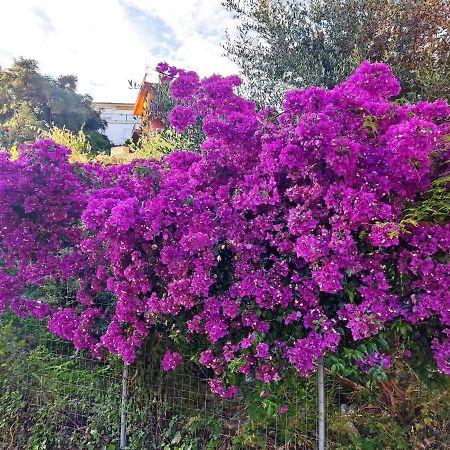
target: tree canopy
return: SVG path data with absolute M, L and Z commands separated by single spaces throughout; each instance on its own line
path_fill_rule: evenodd
M 4 145 L 27 142 L 36 138 L 39 128 L 45 129 L 51 126 L 63 127 L 69 130 L 76 132 L 83 128 L 86 132 L 104 129 L 105 125 L 98 112 L 92 108 L 92 98 L 88 95 L 82 95 L 77 92 L 77 78 L 73 75 L 63 75 L 56 78 L 39 73 L 38 61 L 21 58 L 14 62 L 10 68 L 0 70 L 0 138 L 4 143 Z
M 450 4 L 445 0 L 390 0 L 383 2 L 375 0 L 312 0 L 308 2 L 295 0 L 224 0 L 223 4 L 239 21 L 237 37 L 229 37 L 225 46 L 228 56 L 238 64 L 246 81 L 244 88 L 247 95 L 263 104 L 269 104 L 279 100 L 287 89 L 316 85 L 332 88 L 345 79 L 363 60 L 380 61 L 390 64 L 401 83 L 403 95 L 415 100 L 425 99 L 450 98 L 450 87 L 447 82 L 450 75 Z

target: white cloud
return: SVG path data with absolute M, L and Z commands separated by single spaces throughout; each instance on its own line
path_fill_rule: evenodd
M 38 59 L 42 72 L 55 75 L 71 73 L 79 77 L 79 91 L 91 93 L 97 101 L 134 101 L 135 92 L 128 90 L 128 79 L 140 81 L 147 67 L 152 68 L 161 60 L 197 71 L 204 76 L 213 73 L 229 74 L 238 72 L 236 66 L 224 56 L 220 45 L 224 40 L 226 28 L 233 27 L 233 21 L 220 4 L 220 0 L 70 0 L 22 0 L 14 2 L 0 2 L 0 65 L 7 66 L 12 62 L 12 58 L 21 56 Z

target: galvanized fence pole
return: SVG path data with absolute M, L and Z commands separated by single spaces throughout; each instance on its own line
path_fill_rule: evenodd
M 322 356 L 318 362 L 317 374 L 318 388 L 318 450 L 325 450 L 326 429 L 325 426 L 325 398 L 324 375 L 324 360 Z
M 126 448 L 127 444 L 126 421 L 126 411 L 128 395 L 128 365 L 124 363 L 122 377 L 122 394 L 120 410 L 120 449 L 122 450 Z

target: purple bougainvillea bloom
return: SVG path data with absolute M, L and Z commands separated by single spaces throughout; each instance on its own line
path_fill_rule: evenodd
M 286 92 L 281 114 L 270 107 L 259 112 L 254 103 L 236 94 L 241 79 L 216 75 L 202 79 L 196 74 L 162 63 L 157 68 L 163 82 L 168 83 L 177 104 L 167 118 L 178 132 L 200 123 L 205 137 L 197 152 L 176 150 L 160 160 L 141 160 L 107 167 L 94 162 L 70 164 L 70 150 L 47 139 L 19 148 L 19 158 L 12 161 L 9 153 L 0 151 L 0 313 L 11 310 L 23 318 L 31 316 L 47 321 L 51 332 L 100 358 L 108 352 L 120 355 L 127 365 L 135 360 L 143 343 L 157 332 L 164 342 L 176 335 L 210 373 L 212 391 L 228 399 L 239 394 L 238 386 L 227 385 L 229 371 L 247 382 L 278 383 L 292 368 L 301 376 L 312 376 L 320 357 L 377 335 L 399 319 L 419 329 L 425 322 L 433 334 L 430 348 L 441 372 L 450 374 L 450 275 L 448 255 L 450 248 L 450 223 L 405 222 L 404 210 L 425 197 L 430 185 L 445 173 L 444 162 L 450 159 L 450 108 L 444 101 L 401 104 L 391 100 L 399 94 L 400 84 L 387 65 L 364 62 L 347 80 L 330 90 L 314 87 Z M 51 282 L 78 286 L 69 303 L 49 304 L 32 291 Z M 389 370 L 392 362 L 388 354 L 373 353 L 357 363 L 364 372 L 375 366 Z M 173 370 L 182 362 L 181 349 L 173 344 L 162 360 L 163 370 Z
M 181 105 L 177 105 L 169 114 L 168 118 L 170 123 L 178 132 L 182 132 L 190 125 L 194 124 L 196 119 L 193 109 L 189 107 L 186 107 Z
M 367 373 L 373 367 L 378 366 L 386 370 L 391 368 L 391 359 L 389 355 L 382 353 L 373 352 L 371 355 L 367 355 L 362 359 L 355 361 L 362 372 Z
M 269 348 L 268 344 L 264 343 L 259 343 L 256 347 L 256 351 L 255 355 L 257 358 L 264 359 L 268 359 L 270 356 Z
M 178 366 L 182 364 L 183 360 L 182 356 L 179 352 L 175 352 L 170 350 L 167 350 L 162 360 L 161 364 L 164 371 L 171 371 L 175 370 Z

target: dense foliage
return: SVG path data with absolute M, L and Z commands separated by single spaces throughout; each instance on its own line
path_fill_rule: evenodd
M 73 132 L 66 128 L 60 128 L 55 126 L 42 133 L 42 137 L 53 140 L 55 143 L 60 144 L 68 148 L 72 151 L 71 161 L 86 162 L 98 155 L 103 155 L 110 152 L 113 143 L 109 140 L 107 136 L 95 131 L 85 132 L 80 129 L 77 133 Z
M 201 118 L 206 137 L 200 153 L 177 151 L 158 161 L 144 160 L 109 168 L 96 164 L 69 164 L 69 150 L 46 139 L 21 149 L 19 158 L 13 161 L 3 153 L 0 166 L 0 210 L 2 259 L 0 309 L 11 309 L 23 316 L 49 317 L 50 331 L 101 358 L 106 352 L 119 353 L 127 364 L 133 362 L 144 340 L 156 331 L 174 342 L 162 360 L 163 369 L 171 370 L 181 363 L 185 352 L 211 371 L 210 389 L 225 398 L 238 394 L 240 381 L 278 382 L 294 369 L 302 376 L 309 376 L 321 356 L 378 334 L 394 323 L 404 323 L 432 348 L 439 369 L 450 374 L 449 260 L 450 226 L 444 223 L 406 220 L 402 212 L 427 193 L 433 181 L 444 175 L 449 152 L 450 109 L 445 102 L 404 104 L 388 101 L 399 94 L 400 85 L 387 65 L 364 62 L 348 80 L 330 91 L 317 87 L 287 92 L 282 113 L 270 108 L 257 112 L 255 105 L 232 92 L 240 78 L 214 76 L 201 80 L 196 74 L 160 64 L 158 68 L 179 103 L 169 115 L 170 123 L 180 132 Z M 48 304 L 38 289 L 49 283 L 77 283 L 77 297 L 65 302 Z M 390 367 L 390 358 L 381 354 L 361 356 L 360 369 L 368 372 L 371 366 Z
M 55 78 L 40 74 L 37 61 L 22 58 L 17 60 L 8 68 L 0 68 L 0 148 L 23 142 L 33 142 L 39 134 L 41 129 L 46 130 L 53 126 L 67 129 L 76 133 L 83 128 L 85 132 L 89 132 L 92 146 L 95 147 L 94 143 L 103 136 L 97 131 L 105 126 L 98 112 L 93 109 L 92 98 L 88 95 L 82 95 L 77 92 L 77 78 L 72 75 L 65 75 Z
M 393 1 L 361 0 L 223 0 L 224 6 L 236 16 L 238 23 L 238 34 L 231 34 L 225 47 L 230 58 L 239 65 L 245 80 L 245 91 L 250 97 L 268 105 L 279 100 L 287 89 L 317 85 L 331 88 L 346 79 L 364 59 L 388 63 L 401 81 L 403 96 L 429 100 L 450 97 L 448 82 L 450 71 L 450 5 L 447 0 L 397 0 Z

